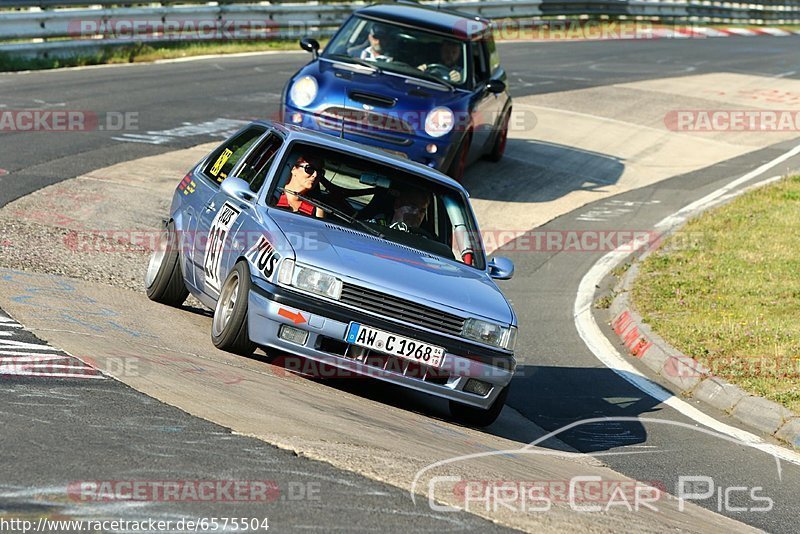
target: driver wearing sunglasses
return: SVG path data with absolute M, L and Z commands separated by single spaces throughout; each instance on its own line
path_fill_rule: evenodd
M 291 168 L 291 174 L 275 207 L 287 209 L 307 215 L 321 218 L 325 216 L 325 212 L 291 193 L 296 193 L 303 196 L 312 196 L 319 188 L 319 180 L 324 176 L 324 169 L 320 161 L 310 157 L 300 156 Z

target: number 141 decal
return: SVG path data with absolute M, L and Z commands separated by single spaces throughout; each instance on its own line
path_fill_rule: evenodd
M 221 284 L 220 278 L 224 247 L 226 241 L 230 230 L 241 212 L 239 209 L 226 202 L 218 212 L 213 221 L 210 229 L 205 251 L 204 262 L 205 282 L 207 286 L 219 292 Z

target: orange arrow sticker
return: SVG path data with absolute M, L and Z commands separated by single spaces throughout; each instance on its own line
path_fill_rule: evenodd
M 279 308 L 278 314 L 283 317 L 292 320 L 296 324 L 301 324 L 306 322 L 306 320 L 300 312 L 295 313 L 290 311 L 283 308 Z

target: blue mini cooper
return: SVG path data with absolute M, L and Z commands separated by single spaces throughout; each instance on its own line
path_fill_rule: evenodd
M 153 252 L 146 276 L 147 295 L 154 301 L 178 306 L 191 294 L 214 311 L 210 336 L 218 348 L 248 356 L 259 346 L 271 353 L 290 353 L 292 361 L 314 362 L 350 374 L 364 375 L 450 400 L 452 415 L 467 424 L 489 425 L 501 412 L 515 368 L 514 349 L 518 318 L 493 280 L 511 278 L 514 265 L 502 258 L 486 259 L 478 226 L 464 188 L 438 171 L 370 147 L 280 123 L 254 122 L 215 149 L 185 176 L 175 190 L 161 245 Z
M 281 110 L 283 121 L 373 146 L 401 155 L 444 172 L 460 181 L 468 164 L 482 156 L 497 162 L 504 153 L 511 110 L 511 99 L 507 91 L 505 72 L 501 65 L 488 20 L 463 13 L 406 3 L 372 5 L 358 10 L 345 22 L 322 52 L 316 40 L 308 38 L 301 40 L 301 47 L 313 54 L 314 59 L 293 76 L 284 89 Z

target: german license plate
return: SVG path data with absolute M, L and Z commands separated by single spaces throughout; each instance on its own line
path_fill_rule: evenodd
M 444 354 L 444 348 L 432 345 L 353 322 L 349 326 L 346 338 L 348 343 L 405 359 L 438 368 L 442 362 Z

